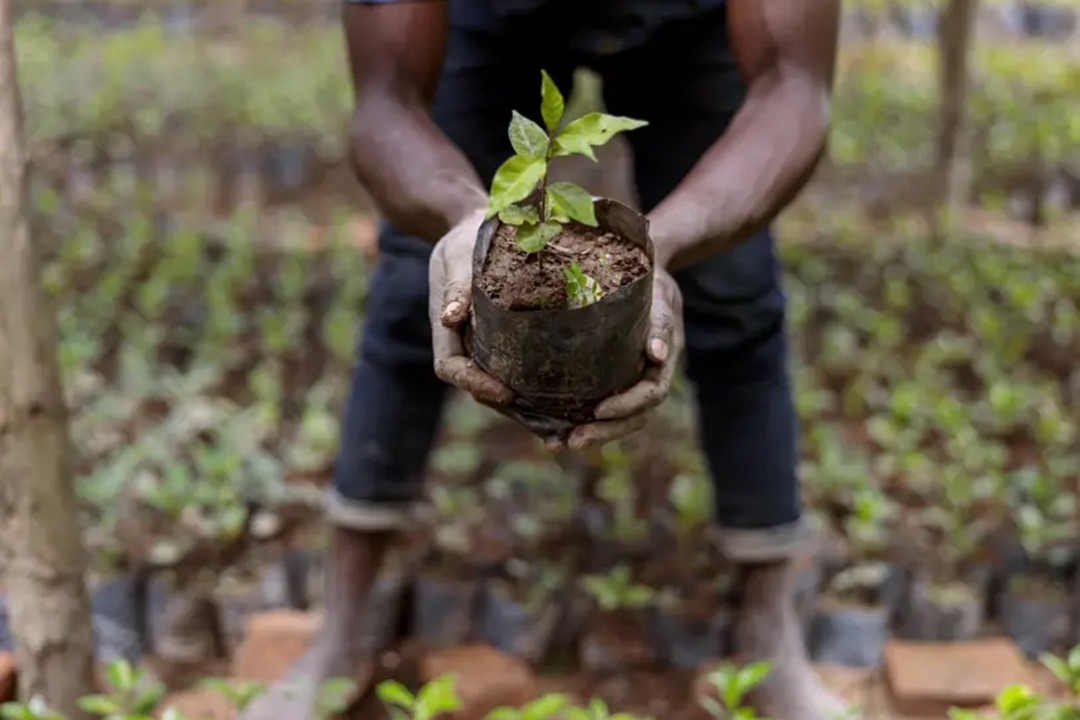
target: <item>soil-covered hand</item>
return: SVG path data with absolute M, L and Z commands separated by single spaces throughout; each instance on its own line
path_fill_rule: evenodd
M 647 421 L 649 412 L 662 403 L 669 393 L 684 343 L 682 299 L 677 283 L 667 271 L 657 267 L 655 271 L 650 321 L 645 350 L 648 362 L 644 375 L 638 383 L 624 392 L 602 401 L 594 411 L 595 422 L 576 427 L 568 434 L 565 444 L 572 449 L 580 449 L 605 443 L 641 429 Z M 548 445 L 555 446 L 562 444 L 549 441 Z
M 514 398 L 513 392 L 498 380 L 482 370 L 465 352 L 464 331 L 469 321 L 471 306 L 472 258 L 479 228 L 484 219 L 484 211 L 477 211 L 451 229 L 435 246 L 429 263 L 429 317 L 432 333 L 435 372 L 440 379 L 469 393 L 480 403 L 498 408 L 509 404 Z

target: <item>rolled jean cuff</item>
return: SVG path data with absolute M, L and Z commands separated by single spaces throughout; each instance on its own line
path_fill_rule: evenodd
M 748 529 L 728 528 L 720 527 L 718 535 L 721 552 L 731 561 L 742 564 L 767 563 L 786 560 L 811 551 L 814 536 L 808 525 L 801 520 L 792 523 L 772 527 Z
M 379 532 L 401 530 L 406 526 L 412 514 L 413 504 L 397 504 L 375 503 L 347 498 L 339 493 L 333 488 L 329 488 L 324 497 L 324 511 L 328 522 L 335 527 L 365 532 Z

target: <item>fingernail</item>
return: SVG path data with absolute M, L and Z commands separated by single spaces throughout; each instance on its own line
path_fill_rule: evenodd
M 453 301 L 446 306 L 443 313 L 444 318 L 452 319 L 459 313 L 462 307 L 461 303 L 457 301 Z
M 668 354 L 668 344 L 659 338 L 653 338 L 649 344 L 650 353 L 656 361 L 662 363 L 666 361 Z

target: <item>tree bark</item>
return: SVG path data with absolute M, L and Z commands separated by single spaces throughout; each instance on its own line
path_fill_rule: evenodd
M 969 78 L 969 63 L 979 0 L 948 0 L 940 16 L 938 46 L 941 96 L 938 136 L 938 150 L 935 183 L 941 203 L 937 210 L 944 211 L 946 218 L 953 218 L 968 200 L 971 178 L 970 155 L 970 140 L 968 136 L 967 109 Z
M 31 240 L 26 202 L 27 160 L 23 139 L 21 98 L 18 87 L 10 0 L 0 0 L 0 524 L 3 540 L 3 564 L 11 629 L 15 639 L 20 697 L 40 696 L 56 711 L 71 719 L 89 717 L 76 706 L 79 698 L 94 691 L 94 680 L 89 603 L 84 577 L 86 563 L 76 514 L 66 407 L 58 365 L 55 319 L 50 301 L 40 283 L 38 258 Z

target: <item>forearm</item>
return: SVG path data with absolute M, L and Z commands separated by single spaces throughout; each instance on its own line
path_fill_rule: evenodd
M 396 98 L 374 96 L 358 104 L 351 134 L 351 159 L 356 174 L 383 214 L 400 229 L 435 242 L 462 219 L 487 205 L 487 194 L 468 158 L 437 128 L 423 104 L 403 102 Z
M 657 261 L 673 271 L 748 239 L 773 220 L 806 184 L 824 153 L 829 126 L 829 93 L 822 85 L 777 73 L 773 77 L 759 79 L 725 133 L 706 153 L 676 189 L 650 214 L 650 228 L 657 250 Z

